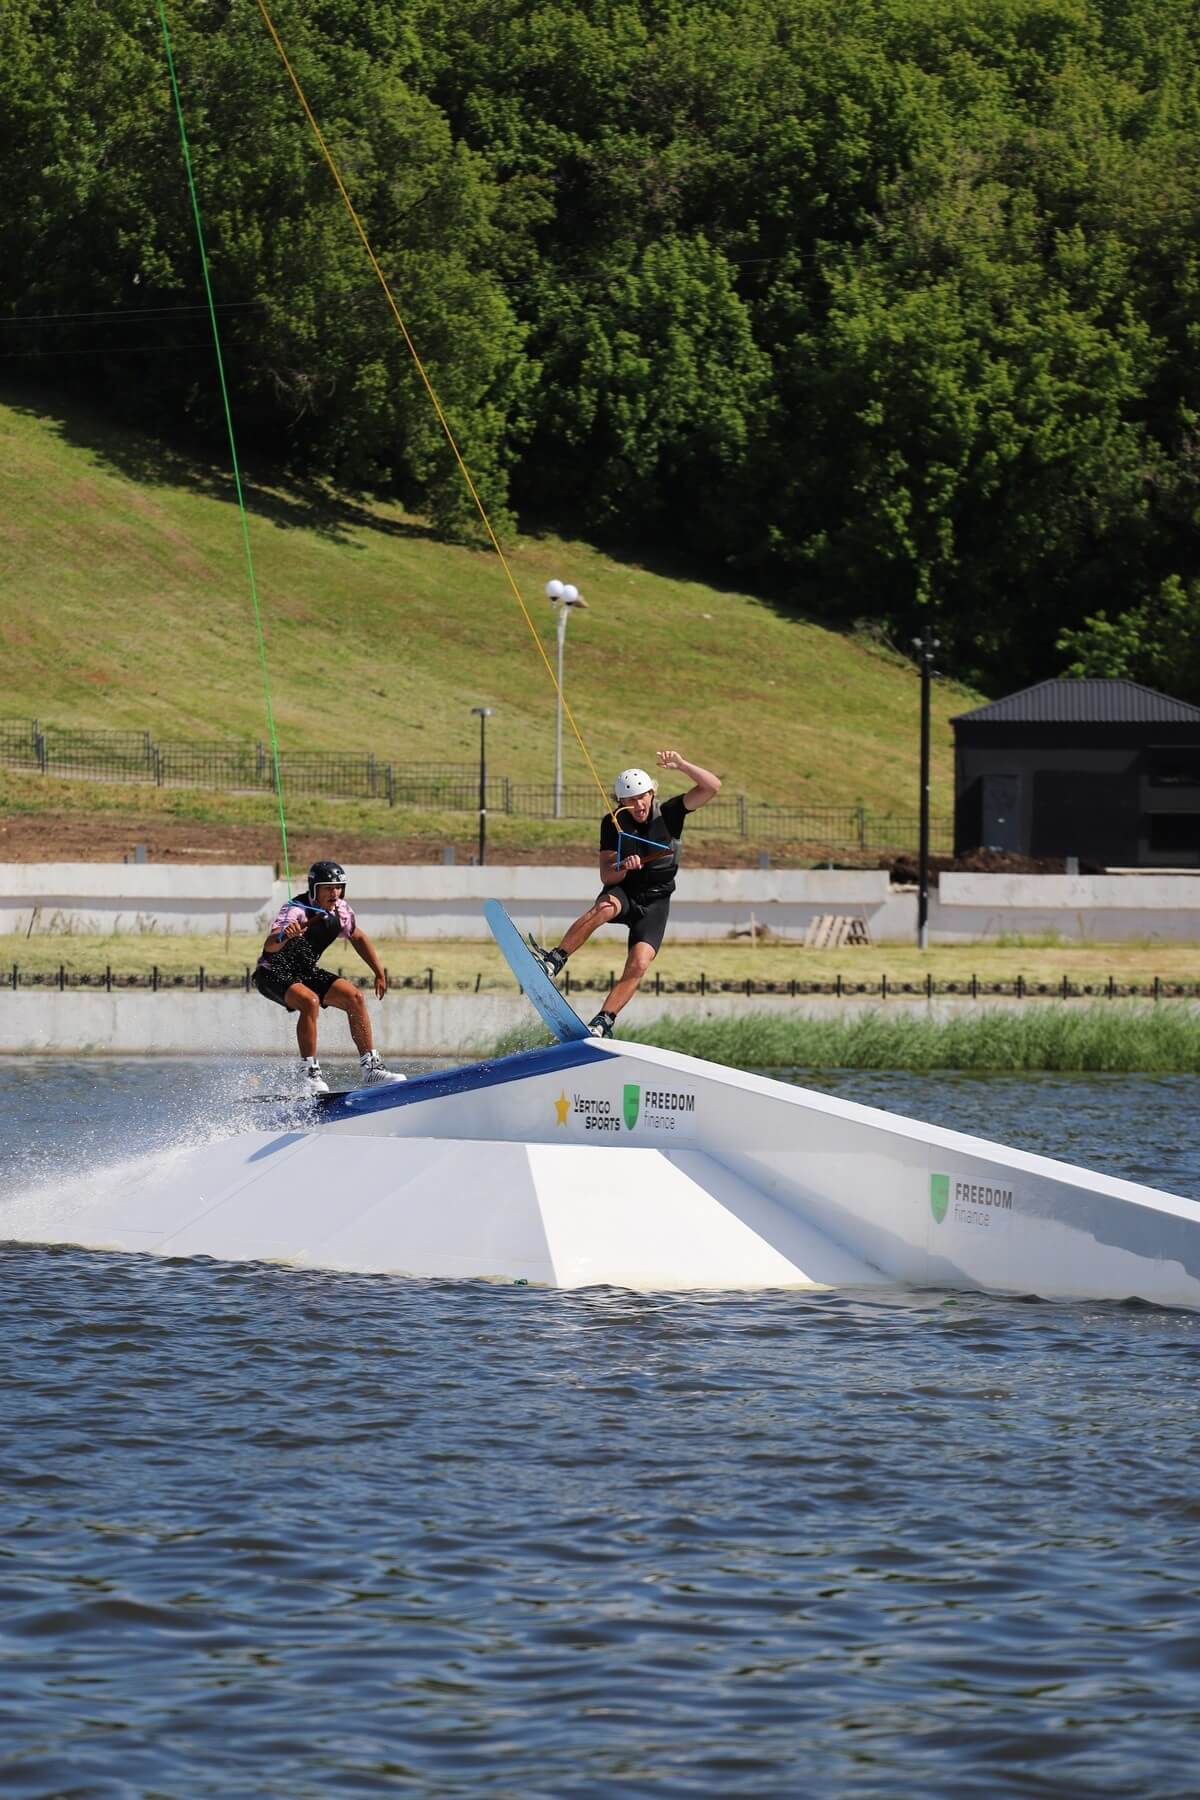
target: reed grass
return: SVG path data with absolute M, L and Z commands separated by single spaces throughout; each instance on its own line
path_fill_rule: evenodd
M 1087 1006 L 1028 1003 L 1019 1010 L 994 1009 L 943 1019 L 869 1012 L 838 1019 L 758 1013 L 740 1018 L 692 1020 L 672 1016 L 619 1034 L 632 1040 L 738 1068 L 949 1070 L 983 1072 L 1200 1073 L 1200 1011 L 1186 1004 L 1163 1003 L 1150 1007 L 1114 1004 Z

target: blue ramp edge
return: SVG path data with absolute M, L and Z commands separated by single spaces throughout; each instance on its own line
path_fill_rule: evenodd
M 587 1027 L 533 956 L 517 927 L 497 899 L 488 899 L 484 905 L 484 913 L 495 940 L 523 991 L 545 1024 L 561 1042 L 585 1039 L 590 1035 Z
M 404 1083 L 354 1090 L 348 1093 L 321 1097 L 316 1121 L 324 1126 L 344 1119 L 385 1112 L 441 1098 L 531 1078 L 549 1072 L 563 1071 L 596 1061 L 608 1054 L 597 1040 L 586 1034 L 582 1040 L 524 1051 L 509 1056 L 415 1077 Z

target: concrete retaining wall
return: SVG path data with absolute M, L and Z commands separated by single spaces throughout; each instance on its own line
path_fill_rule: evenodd
M 94 864 L 17 865 L 5 868 L 0 896 L 0 934 L 142 932 L 263 932 L 287 893 L 270 866 L 194 866 Z M 1200 875 L 1046 876 L 947 874 L 931 895 L 930 932 L 934 943 L 969 943 L 1009 935 L 1059 934 L 1063 941 L 1200 940 Z M 352 871 L 350 898 L 365 929 L 373 936 L 426 940 L 488 937 L 481 904 L 486 897 L 499 897 L 522 929 L 552 940 L 588 903 L 599 889 L 596 873 L 588 868 L 414 865 L 368 866 Z M 778 939 L 800 941 L 814 917 L 849 913 L 864 918 L 875 943 L 913 943 L 916 930 L 915 891 L 891 887 L 886 871 L 697 870 L 685 868 L 672 910 L 673 933 L 702 941 L 765 927 Z
M 273 914 L 274 870 L 271 865 L 176 866 L 163 864 L 7 864 L 0 879 L 0 933 L 30 934 L 76 933 L 87 934 L 130 933 L 263 932 Z
M 264 931 L 288 892 L 271 867 L 62 864 L 9 866 L 0 895 L 0 933 L 66 933 Z M 490 937 L 481 906 L 486 897 L 499 897 L 522 929 L 553 936 L 586 908 L 600 887 L 595 869 L 528 866 L 463 867 L 438 865 L 368 865 L 353 871 L 349 897 L 364 928 L 373 936 L 425 940 Z M 688 871 L 672 911 L 676 930 L 682 936 L 705 939 L 765 925 L 779 937 L 802 938 L 810 920 L 823 913 L 852 912 L 865 918 L 877 938 L 893 936 L 896 903 L 885 871 Z M 899 916 L 906 922 L 913 909 L 911 896 L 900 896 Z
M 97 993 L 48 991 L 0 993 L 0 1054 L 195 1054 L 296 1055 L 294 1026 L 276 1007 L 243 992 L 193 993 Z M 518 995 L 433 995 L 393 991 L 382 1004 L 371 1002 L 377 1044 L 394 1058 L 441 1056 L 469 1058 L 488 1052 L 505 1033 L 538 1025 L 529 1004 Z M 901 997 L 888 999 L 760 996 L 666 997 L 638 996 L 625 1016 L 631 1025 L 643 1025 L 663 1016 L 718 1019 L 765 1013 L 846 1019 L 870 1010 L 939 1019 L 991 1011 L 1022 1010 L 1041 1005 L 1078 1008 L 1099 1003 L 1093 1000 L 1049 1001 Z M 326 1014 L 322 1019 L 320 1049 L 324 1060 L 334 1063 L 354 1055 L 344 1019 Z
M 1008 935 L 1058 934 L 1063 940 L 1109 942 L 1145 938 L 1154 941 L 1194 941 L 1200 938 L 1200 876 L 1151 874 L 1088 876 L 973 874 L 949 872 L 942 875 L 930 918 L 934 942 L 971 943 Z

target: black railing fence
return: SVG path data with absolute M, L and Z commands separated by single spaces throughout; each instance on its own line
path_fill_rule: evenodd
M 148 732 L 68 729 L 29 720 L 0 719 L 0 766 L 85 780 L 144 782 L 160 786 L 202 788 L 245 793 L 272 793 L 275 789 L 275 768 L 268 745 L 153 739 Z M 479 806 L 478 765 L 470 763 L 382 761 L 369 753 L 281 752 L 278 767 L 285 794 L 368 800 L 420 810 L 473 813 Z M 750 800 L 744 795 L 721 795 L 689 821 L 689 833 L 717 833 L 760 842 L 785 841 L 834 848 L 878 850 L 906 848 L 916 842 L 917 814 L 878 813 L 861 806 L 783 806 Z M 556 817 L 554 784 L 521 782 L 496 774 L 487 781 L 486 804 L 489 812 L 545 820 Z M 571 822 L 598 818 L 602 804 L 594 784 L 563 785 L 559 816 Z M 934 850 L 952 850 L 953 831 L 950 819 L 933 820 L 930 841 Z
M 42 726 L 36 720 L 24 722 L 23 732 L 15 721 L 0 721 L 0 758 L 5 764 L 86 779 L 153 781 L 154 777 L 154 746 L 149 733 L 133 731 L 83 730 Z
M 1065 975 L 1053 980 L 1030 980 L 1019 974 L 1007 980 L 983 980 L 975 975 L 944 980 L 929 974 L 917 980 L 896 980 L 885 973 L 877 978 L 850 979 L 840 973 L 829 979 L 778 978 L 770 980 L 710 978 L 703 972 L 695 979 L 671 981 L 655 974 L 647 978 L 641 992 L 659 995 L 724 995 L 872 999 L 957 997 L 961 998 L 1143 1000 L 1200 999 L 1200 981 L 1119 981 L 1111 976 L 1081 982 Z M 189 970 L 120 971 L 107 964 L 104 970 L 24 969 L 15 961 L 0 968 L 0 992 L 26 989 L 192 991 L 251 990 L 252 969 L 247 964 L 240 973 L 212 973 L 202 966 Z M 404 976 L 387 971 L 390 988 L 449 994 L 488 991 L 518 991 L 511 977 L 478 972 L 473 979 L 437 980 L 434 969 L 428 968 Z M 564 971 L 563 993 L 607 993 L 616 978 L 615 968 L 581 980 Z M 360 989 L 370 987 L 371 977 L 347 975 Z

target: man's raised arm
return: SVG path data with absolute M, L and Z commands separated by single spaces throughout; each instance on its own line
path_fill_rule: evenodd
M 705 805 L 719 794 L 721 787 L 721 779 L 709 771 L 687 760 L 676 750 L 658 750 L 657 760 L 660 767 L 677 770 L 692 781 L 694 785 L 683 794 L 684 807 L 690 812 L 697 810 Z

